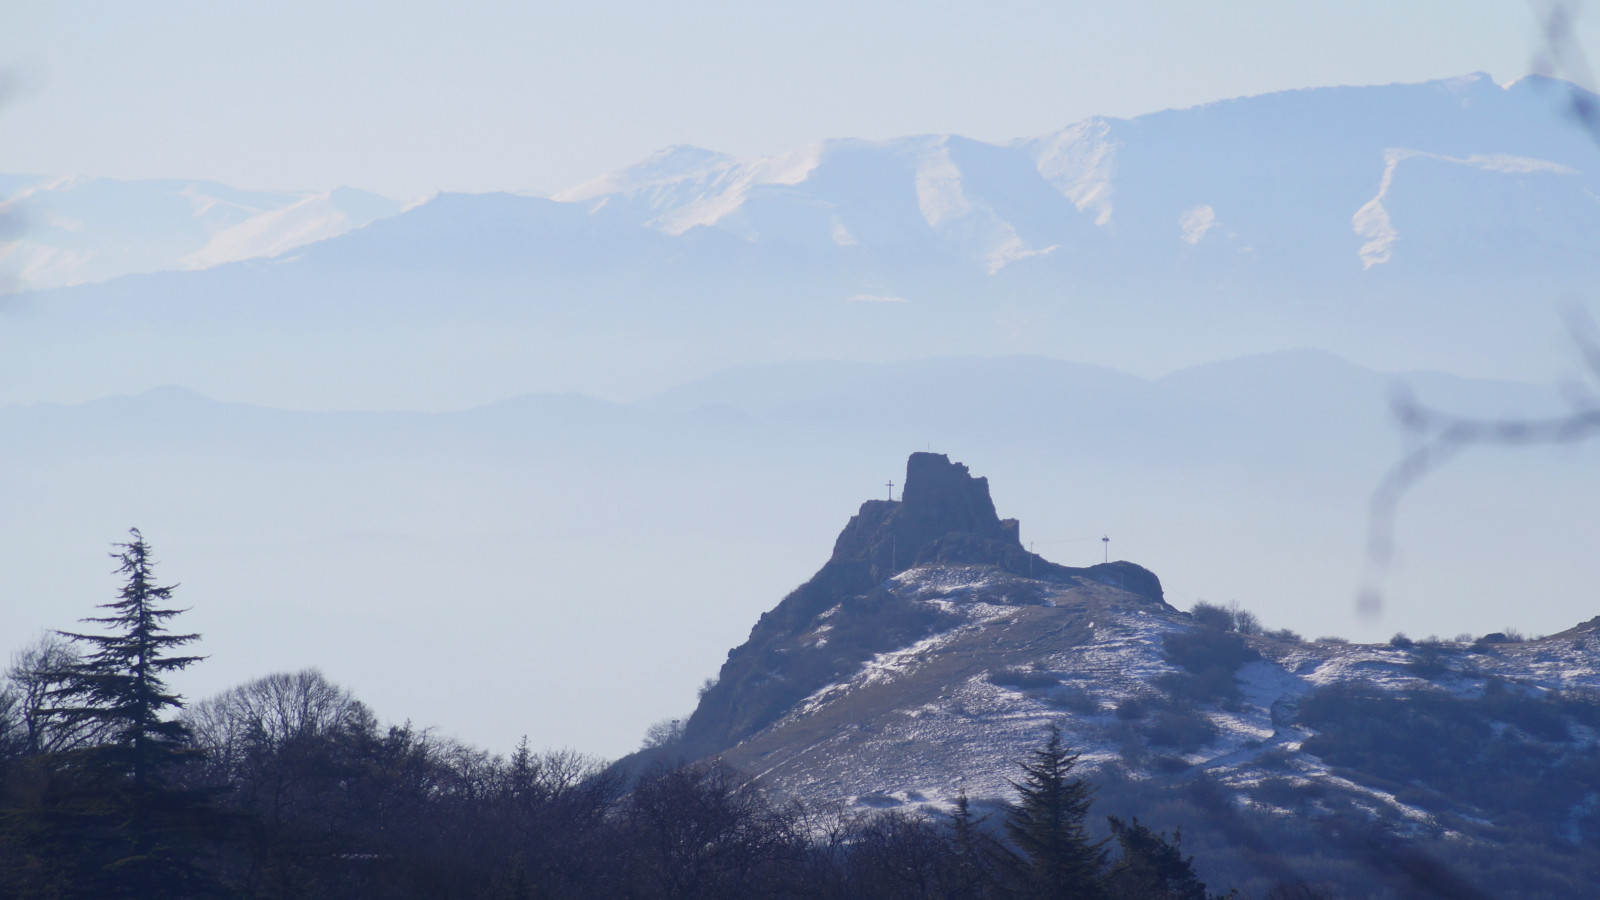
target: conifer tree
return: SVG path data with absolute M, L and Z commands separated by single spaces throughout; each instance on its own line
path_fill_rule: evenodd
M 100 606 L 110 613 L 82 621 L 107 627 L 109 634 L 60 633 L 87 648 L 81 659 L 64 673 L 49 714 L 71 729 L 84 728 L 101 736 L 100 743 L 60 754 L 59 781 L 48 818 L 58 846 L 77 843 L 78 867 L 96 895 L 145 897 L 196 896 L 205 892 L 192 863 L 196 833 L 206 815 L 207 794 L 168 783 L 169 771 L 194 755 L 188 725 L 167 713 L 182 709 L 181 698 L 169 690 L 163 676 L 190 666 L 204 657 L 170 655 L 171 650 L 199 639 L 199 634 L 170 634 L 165 623 L 184 611 L 167 607 L 175 587 L 156 584 L 150 548 L 137 528 L 130 531 L 131 539 L 112 554 L 125 581 L 117 600 Z
M 1130 900 L 1208 900 L 1211 896 L 1192 869 L 1193 857 L 1183 857 L 1181 845 L 1181 833 L 1175 833 L 1170 842 L 1164 832 L 1156 832 L 1140 823 L 1136 817 L 1129 823 L 1111 815 L 1108 819 L 1112 834 L 1120 848 L 1121 854 L 1107 873 L 1105 881 L 1108 893 L 1115 897 Z
M 954 885 L 949 895 L 954 900 L 958 898 L 979 898 L 994 895 L 1003 882 L 1005 850 L 983 827 L 987 817 L 974 816 L 966 793 L 962 790 L 955 802 L 955 807 L 950 816 L 948 846 L 953 859 Z
M 1030 752 L 1028 760 L 1022 763 L 1023 780 L 1011 782 L 1021 796 L 1005 817 L 1005 831 L 1021 853 L 1021 873 L 1027 897 L 1060 899 L 1101 898 L 1100 871 L 1104 861 L 1103 842 L 1090 841 L 1084 824 L 1092 801 L 1092 787 L 1070 774 L 1080 756 L 1065 749 L 1058 725 L 1050 724 L 1046 746 Z

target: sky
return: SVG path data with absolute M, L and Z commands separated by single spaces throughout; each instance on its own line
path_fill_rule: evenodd
M 913 2 L 445 3 L 0 0 L 0 173 L 212 180 L 247 189 L 310 191 L 350 185 L 406 200 L 444 191 L 558 191 L 681 143 L 747 156 L 782 152 L 825 138 L 952 133 L 994 142 L 1045 133 L 1092 115 L 1127 116 L 1284 89 L 1424 81 L 1483 71 L 1505 84 L 1535 69 L 1542 7 L 1517 0 L 1339 0 L 1335 2 Z M 182 440 L 216 452 L 195 462 L 162 445 L 149 453 L 166 475 L 85 460 L 126 448 L 86 441 L 83 458 L 58 459 L 51 444 L 22 464 L 0 465 L 0 508 L 49 511 L 49 516 L 0 517 L 0 569 L 10 573 L 8 650 L 39 629 L 68 626 L 109 589 L 102 554 L 136 522 L 157 542 L 217 659 L 184 688 L 197 697 L 254 675 L 315 664 L 379 708 L 502 750 L 531 727 L 535 742 L 615 755 L 629 751 L 649 721 L 688 711 L 699 683 L 760 614 L 820 564 L 845 517 L 903 463 L 907 439 L 829 450 L 845 461 L 830 469 L 802 455 L 786 482 L 764 457 L 732 475 L 722 466 L 682 479 L 651 457 L 618 476 L 602 453 L 552 477 L 519 448 L 490 462 L 449 455 L 450 433 L 391 459 L 359 442 L 332 461 Z M 1563 629 L 1586 597 L 1554 584 L 1539 607 L 1500 589 L 1478 609 L 1465 608 L 1470 568 L 1415 589 L 1437 603 L 1401 605 L 1379 623 L 1351 622 L 1366 488 L 1378 471 L 1355 470 L 1344 519 L 1309 501 L 1313 522 L 1285 530 L 1266 503 L 1251 527 L 1292 543 L 1280 581 L 1256 578 L 1192 535 L 1224 530 L 1211 511 L 1237 508 L 1243 491 L 1178 470 L 1149 494 L 1151 510 L 1130 509 L 1116 479 L 1106 479 L 1100 510 L 1058 462 L 1009 449 L 956 455 L 994 482 L 1003 515 L 1022 514 L 1029 536 L 1115 534 L 1128 557 L 1156 566 L 1178 604 L 1239 599 L 1274 625 L 1379 640 L 1390 630 Z M 1588 560 L 1582 528 L 1599 488 L 1541 457 L 1525 482 L 1441 479 L 1434 518 L 1409 515 L 1395 593 L 1452 566 L 1448 552 L 1493 562 L 1488 536 L 1463 531 L 1490 521 L 1546 541 L 1552 559 Z M 441 643 L 426 621 L 443 597 L 476 602 L 415 682 L 391 675 Z M 496 696 L 460 703 L 459 684 L 515 677 L 520 718 L 508 722 Z M 1577 42 L 1600 48 L 1600 10 L 1591 5 Z M 420 380 L 446 356 L 430 343 L 414 349 Z M 1564 518 L 1525 497 L 1553 497 L 1575 508 Z M 1320 585 L 1331 599 L 1317 607 L 1299 580 Z M 255 359 L 230 345 L 216 355 Z M 570 684 L 560 697 L 539 686 Z
M 6 0 L 0 37 L 0 65 L 9 66 L 12 101 L 0 119 L 0 172 L 128 178 L 202 178 L 253 189 L 316 190 L 350 185 L 405 199 L 441 191 L 560 190 L 673 145 L 693 144 L 739 155 L 778 153 L 819 139 L 951 132 L 993 142 L 1046 132 L 1091 115 L 1129 116 L 1232 97 L 1303 87 L 1419 81 L 1484 70 L 1503 83 L 1529 72 L 1539 41 L 1540 5 L 1508 0 L 1149 2 L 814 2 L 781 4 L 702 0 L 669 4 L 629 2 L 545 3 L 280 2 L 244 4 L 173 0 L 37 3 Z M 1578 18 L 1580 41 L 1594 47 L 1600 23 L 1592 12 Z

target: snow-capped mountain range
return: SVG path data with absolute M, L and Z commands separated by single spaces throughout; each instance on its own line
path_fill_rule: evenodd
M 1074 268 L 1112 247 L 1162 265 L 1204 251 L 1266 259 L 1271 267 L 1311 264 L 1329 271 L 1367 270 L 1421 256 L 1398 248 L 1439 241 L 1451 224 L 1441 201 L 1487 206 L 1488 218 L 1467 224 L 1501 251 L 1549 245 L 1554 234 L 1593 235 L 1599 216 L 1594 148 L 1577 129 L 1549 114 L 1560 89 L 1533 77 L 1501 88 L 1482 74 L 1422 85 L 1304 91 L 1211 104 L 1124 120 L 1092 118 L 1047 135 L 996 145 L 945 134 L 881 141 L 831 140 L 774 157 L 739 159 L 692 147 L 677 147 L 554 196 L 556 200 L 584 205 L 591 215 L 680 236 L 696 226 L 718 229 L 751 241 L 800 245 L 812 249 L 929 244 L 989 275 L 1022 261 L 1055 255 L 1075 257 Z
M 1032 353 L 1154 374 L 1213 360 L 1300 346 L 1325 348 L 1377 369 L 1433 368 L 1478 377 L 1547 378 L 1564 339 L 1559 307 L 1593 299 L 1600 280 L 1600 146 L 1565 113 L 1571 85 L 1532 77 L 1505 86 L 1478 74 L 1422 84 L 1314 89 L 1233 100 L 1125 119 L 1092 118 L 1047 135 L 997 145 L 939 134 L 882 141 L 834 140 L 755 160 L 681 146 L 551 197 L 445 194 L 400 213 L 370 197 L 357 216 L 339 195 L 224 203 L 195 199 L 174 185 L 155 192 L 189 218 L 189 238 L 155 257 L 102 247 L 48 283 L 253 257 L 229 265 L 22 294 L 28 326 L 7 329 L 0 364 L 8 400 L 81 399 L 177 382 L 215 396 L 281 406 L 456 408 L 535 390 L 577 390 L 628 399 L 732 365 L 794 358 L 907 359 L 934 355 Z M 44 272 L 76 251 L 25 232 L 10 252 L 38 244 L 31 271 Z M 154 344 L 128 356 L 130 327 Z M 264 260 L 297 242 L 345 231 Z
M 320 192 L 270 192 L 241 190 L 211 182 L 175 180 L 126 181 L 103 178 L 0 175 L 0 208 L 7 222 L 7 234 L 0 236 L 0 271 L 10 277 L 12 290 L 42 289 L 102 281 L 129 274 L 206 268 L 229 262 L 278 254 L 295 247 L 333 237 L 400 211 L 402 203 L 369 192 L 346 188 Z

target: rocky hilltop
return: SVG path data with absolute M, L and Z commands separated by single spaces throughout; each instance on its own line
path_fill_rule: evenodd
M 1549 862 L 1558 858 L 1587 859 L 1600 839 L 1600 617 L 1556 635 L 1531 640 L 1503 634 L 1364 645 L 1262 630 L 1252 617 L 1210 606 L 1187 614 L 1165 603 L 1157 576 L 1127 561 L 1072 570 L 1025 551 L 1016 521 L 997 518 L 985 481 L 940 454 L 914 454 L 901 501 L 868 500 L 845 527 L 823 569 L 760 619 L 747 642 L 733 651 L 676 743 L 655 751 L 690 758 L 717 755 L 784 795 L 857 809 L 946 810 L 963 793 L 980 805 L 1011 800 L 1017 764 L 1052 723 L 1061 728 L 1110 813 L 1162 816 L 1200 841 L 1193 847 L 1235 881 L 1283 870 L 1365 891 L 1396 883 L 1396 872 L 1468 871 L 1489 852 L 1526 858 L 1491 876 L 1520 890 L 1555 871 L 1600 888 L 1600 869 Z M 1419 881 L 1394 896 L 1464 896 Z M 1553 884 L 1521 896 L 1572 896 L 1569 884 Z
M 747 641 L 730 652 L 714 686 L 707 690 L 685 727 L 683 751 L 699 757 L 724 751 L 768 728 L 810 694 L 853 676 L 878 654 L 896 651 L 957 625 L 960 612 L 906 592 L 903 587 L 919 577 L 908 573 L 964 568 L 1006 575 L 1030 585 L 1031 595 L 1039 596 L 1097 585 L 1113 585 L 1132 602 L 1175 613 L 1164 601 L 1156 575 L 1126 561 L 1078 569 L 1056 565 L 1023 548 L 1018 521 L 998 518 L 984 477 L 973 477 L 964 466 L 939 453 L 914 453 L 909 457 L 901 500 L 867 500 L 839 535 L 831 557 L 814 576 L 759 619 Z

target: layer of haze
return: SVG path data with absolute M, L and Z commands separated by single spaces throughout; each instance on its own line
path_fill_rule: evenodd
M 546 395 L 453 414 L 289 412 L 219 403 L 174 389 L 80 404 L 0 407 L 0 523 L 5 653 L 46 628 L 68 628 L 116 589 L 103 553 L 134 524 L 144 527 L 212 657 L 179 686 L 193 698 L 267 672 L 318 664 L 388 717 L 410 718 L 503 751 L 518 737 L 613 755 L 628 751 L 649 721 L 688 710 L 697 685 L 782 595 L 817 568 L 847 517 L 923 446 L 948 452 L 991 480 L 1000 514 L 1021 516 L 1024 537 L 1049 559 L 1087 565 L 1110 533 L 1114 554 L 1155 568 L 1176 605 L 1237 599 L 1272 625 L 1379 641 L 1392 632 L 1558 631 L 1593 613 L 1580 589 L 1597 574 L 1586 536 L 1600 489 L 1593 449 L 1476 455 L 1423 486 L 1401 512 L 1400 559 L 1382 619 L 1355 618 L 1368 493 L 1399 448 L 1383 397 L 1389 378 L 1322 354 L 1287 354 L 1187 370 L 1157 380 L 1029 358 L 754 366 L 686 385 L 664 378 L 632 405 Z M 1426 80 L 1482 69 L 1504 83 L 1528 71 L 1538 40 L 1536 17 L 1520 2 L 1063 4 L 616 4 L 518 5 L 79 3 L 7 9 L 0 48 L 20 87 L 0 116 L 0 172 L 207 179 L 255 189 L 366 188 L 399 198 L 452 191 L 557 190 L 681 142 L 739 154 L 777 153 L 829 136 L 880 138 L 937 131 L 996 141 L 1049 131 L 1089 115 L 1122 116 L 1296 87 Z M 1453 408 L 1526 411 L 1541 395 L 1522 385 L 1433 379 Z M 282 362 L 229 343 L 208 353 Z M 566 350 L 585 356 L 615 329 Z
M 218 403 L 176 388 L 78 405 L 0 406 L 0 565 L 7 651 L 47 628 L 68 628 L 116 593 L 107 546 L 137 523 L 156 548 L 163 580 L 180 582 L 181 627 L 202 633 L 208 660 L 174 683 L 193 699 L 270 672 L 317 666 L 389 718 L 410 719 L 504 753 L 525 733 L 535 746 L 564 745 L 615 757 L 634 748 L 649 722 L 689 711 L 698 688 L 768 608 L 819 568 L 857 506 L 903 481 L 906 454 L 929 446 L 988 478 L 999 514 L 1020 518 L 1022 539 L 1047 558 L 1083 567 L 1109 553 L 1157 571 L 1174 606 L 1238 600 L 1270 626 L 1366 641 L 1492 631 L 1559 632 L 1595 614 L 1587 586 L 1600 576 L 1589 542 L 1600 493 L 1600 446 L 1471 453 L 1414 491 L 1403 505 L 1383 616 L 1356 617 L 1368 496 L 1401 446 L 1384 399 L 1390 378 L 1319 352 L 1299 351 L 1198 367 L 1155 380 L 1038 357 L 941 359 L 898 364 L 792 363 L 740 368 L 624 406 L 573 396 L 531 396 L 460 413 L 310 413 Z M 1538 387 L 1418 374 L 1404 378 L 1432 403 L 1487 414 L 1547 411 L 1555 398 Z
M 1090 115 L 1128 116 L 1219 99 L 1310 86 L 1416 81 L 1485 70 L 1504 83 L 1527 73 L 1539 33 L 1535 11 L 1523 3 L 1487 0 L 1193 3 L 857 3 L 755 4 L 734 2 L 530 4 L 503 2 L 460 4 L 324 3 L 221 4 L 190 2 L 10 4 L 0 36 L 0 62 L 18 67 L 22 90 L 0 124 L 0 171 L 138 178 L 203 178 L 256 189 L 323 189 L 346 184 L 405 199 L 438 191 L 558 190 L 667 146 L 687 143 L 741 155 L 781 152 L 821 138 L 948 133 L 995 141 L 1048 131 Z M 1579 37 L 1591 46 L 1598 26 L 1591 16 Z

